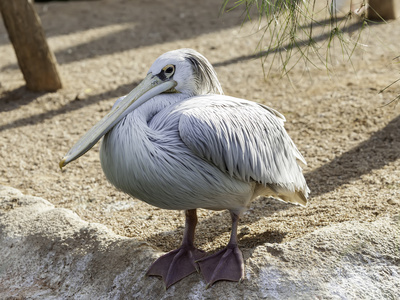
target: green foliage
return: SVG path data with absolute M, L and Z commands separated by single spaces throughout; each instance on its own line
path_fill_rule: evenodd
M 328 70 L 330 70 L 332 55 L 337 55 L 333 49 L 334 43 L 338 41 L 343 59 L 351 63 L 351 57 L 356 49 L 360 44 L 361 31 L 366 28 L 368 24 L 364 13 L 356 16 L 348 6 L 348 13 L 339 17 L 336 12 L 335 2 L 326 1 L 322 5 L 315 0 L 238 0 L 232 4 L 230 0 L 223 0 L 221 13 L 240 8 L 244 9 L 244 21 L 251 20 L 257 18 L 260 30 L 264 32 L 256 50 L 262 59 L 264 72 L 266 66 L 265 62 L 268 57 L 273 56 L 266 73 L 269 74 L 274 62 L 278 61 L 283 75 L 287 75 L 296 64 L 302 61 L 306 64 L 310 64 L 316 67 L 324 66 Z M 360 8 L 366 4 L 364 0 Z

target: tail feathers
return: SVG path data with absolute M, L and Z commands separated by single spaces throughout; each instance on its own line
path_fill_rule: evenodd
M 307 200 L 306 196 L 304 195 L 302 191 L 296 191 L 296 192 L 289 194 L 291 195 L 285 194 L 278 194 L 277 197 L 286 202 L 295 203 L 293 204 L 298 204 L 305 207 L 306 206 L 308 201 Z
M 307 197 L 308 199 L 309 190 L 307 186 L 302 190 L 290 191 L 290 190 L 280 186 L 276 185 L 268 185 L 267 189 L 264 190 L 264 196 L 269 196 L 285 202 L 287 202 L 300 205 L 302 206 L 306 206 L 308 202 Z

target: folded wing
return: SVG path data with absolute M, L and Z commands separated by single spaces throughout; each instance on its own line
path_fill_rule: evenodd
M 278 197 L 286 201 L 298 203 L 304 205 L 309 191 L 300 167 L 298 161 L 305 163 L 305 161 L 284 128 L 284 117 L 276 111 L 268 107 L 244 100 L 225 96 L 200 96 L 203 101 L 196 99 L 196 103 L 203 103 L 204 105 L 184 110 L 179 122 L 179 131 L 181 138 L 190 150 L 202 158 L 211 162 L 221 170 L 246 182 L 255 181 L 275 191 Z

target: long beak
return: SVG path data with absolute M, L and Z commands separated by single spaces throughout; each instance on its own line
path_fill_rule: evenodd
M 83 155 L 93 147 L 101 137 L 105 135 L 108 131 L 112 129 L 114 125 L 124 118 L 127 114 L 134 110 L 151 98 L 166 91 L 174 88 L 177 84 L 175 80 L 163 81 L 160 78 L 149 73 L 143 81 L 135 88 L 122 100 L 104 117 L 81 138 L 68 152 L 59 163 L 60 168 L 64 167 L 67 164 Z

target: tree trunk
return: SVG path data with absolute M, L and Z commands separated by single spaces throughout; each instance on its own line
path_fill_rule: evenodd
M 62 87 L 61 80 L 57 68 L 56 60 L 53 54 L 49 48 L 41 24 L 39 16 L 36 13 L 33 5 L 30 0 L 0 0 L 0 10 L 2 14 L 5 26 L 8 32 L 9 38 L 13 45 L 18 61 L 21 70 L 24 76 L 28 89 L 34 91 L 56 91 Z
M 369 0 L 368 2 L 369 6 L 368 11 L 368 19 L 382 21 L 382 19 L 385 20 L 395 19 L 399 17 L 400 15 L 400 5 L 399 0 Z

